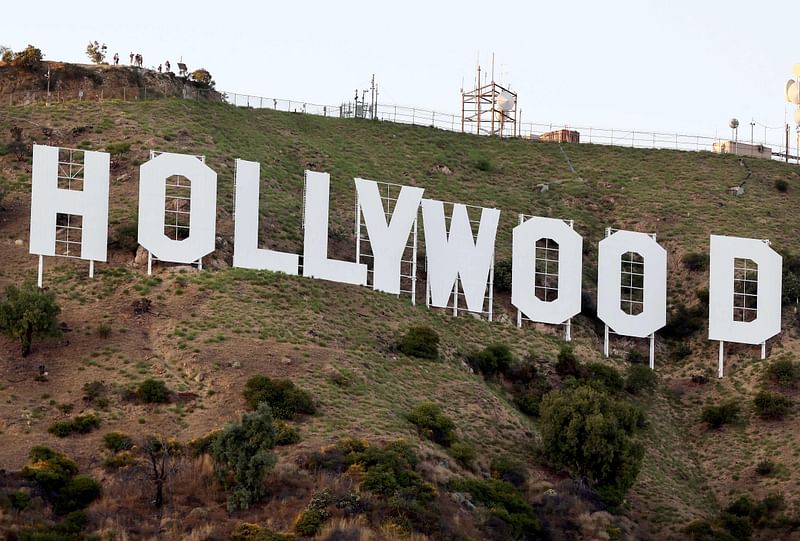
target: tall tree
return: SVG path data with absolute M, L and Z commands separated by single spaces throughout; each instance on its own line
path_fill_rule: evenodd
M 6 287 L 4 297 L 0 303 L 0 331 L 10 337 L 20 341 L 23 357 L 29 355 L 34 336 L 54 336 L 58 334 L 57 325 L 57 319 L 60 309 L 52 292 L 45 291 L 32 284 L 28 283 L 20 287 L 10 285 Z

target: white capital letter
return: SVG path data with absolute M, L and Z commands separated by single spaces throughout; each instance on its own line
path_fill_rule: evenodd
M 658 330 L 666 324 L 666 270 L 667 266 L 666 251 L 650 236 L 643 233 L 628 231 L 617 231 L 599 243 L 598 267 L 598 298 L 597 307 L 598 317 L 617 334 L 635 337 L 646 337 Z M 621 307 L 621 285 L 628 286 L 633 284 L 621 284 L 622 274 L 621 259 L 624 254 L 633 251 L 643 258 L 643 311 L 636 315 L 625 313 Z
M 454 204 L 450 225 L 449 236 L 446 229 L 443 202 L 435 200 L 423 199 L 422 204 L 428 275 L 432 305 L 438 307 L 446 307 L 457 278 L 460 276 L 468 311 L 480 313 L 483 309 L 488 277 L 494 253 L 496 232 L 500 214 L 498 209 L 483 208 L 476 242 L 473 237 L 473 233 L 466 207 L 461 204 Z
M 216 200 L 217 176 L 214 171 L 194 156 L 169 153 L 163 153 L 140 166 L 139 213 L 139 225 L 138 242 L 160 260 L 181 263 L 192 263 L 213 251 L 215 247 Z M 184 176 L 191 182 L 190 197 L 189 236 L 182 240 L 171 239 L 164 234 L 165 221 L 166 179 L 176 175 Z
M 103 152 L 85 151 L 83 159 L 83 191 L 58 188 L 58 176 L 69 176 L 72 172 L 60 170 L 58 147 L 33 145 L 33 157 L 30 238 L 29 250 L 31 254 L 52 256 L 56 255 L 56 217 L 58 213 L 82 216 L 81 227 L 81 243 L 80 258 L 85 260 L 106 261 L 107 245 L 109 179 L 110 155 Z
M 298 255 L 266 249 L 258 249 L 259 196 L 260 163 L 237 159 L 235 175 L 235 220 L 233 266 L 243 268 L 274 271 L 294 275 L 298 275 Z
M 421 188 L 402 186 L 388 224 L 376 181 L 356 178 L 355 182 L 358 195 L 358 203 L 364 218 L 374 259 L 373 289 L 396 294 L 400 294 L 400 265 L 402 256 L 406 248 L 410 231 L 415 221 L 424 190 Z
M 534 321 L 553 324 L 561 324 L 581 311 L 582 237 L 562 220 L 542 217 L 534 217 L 513 228 L 512 269 L 512 304 L 523 312 L 525 316 Z M 535 295 L 536 266 L 536 257 L 545 258 L 547 254 L 537 254 L 536 242 L 541 239 L 550 239 L 558 243 L 557 282 L 558 286 L 557 299 L 546 302 Z
M 367 265 L 330 259 L 327 256 L 330 178 L 327 173 L 306 171 L 305 187 L 306 191 L 305 216 L 303 276 L 312 277 L 350 284 L 359 285 L 366 285 L 367 275 Z
M 709 329 L 709 339 L 748 344 L 760 344 L 781 331 L 782 259 L 765 241 L 755 239 L 710 235 Z M 734 321 L 734 306 L 741 308 L 755 309 L 756 318 L 751 321 Z M 736 259 L 747 259 L 755 263 L 757 268 L 749 267 L 747 271 L 734 268 Z M 757 273 L 756 288 L 752 288 L 749 280 Z M 733 287 L 737 280 L 737 288 Z M 734 303 L 735 295 L 738 302 Z

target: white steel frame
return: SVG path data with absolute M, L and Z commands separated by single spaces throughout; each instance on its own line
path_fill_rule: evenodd
M 59 147 L 58 152 L 57 181 L 58 188 L 78 191 L 82 191 L 84 186 L 84 165 L 83 160 L 84 150 Z M 61 215 L 66 216 L 67 224 L 63 226 L 58 226 L 58 218 L 56 222 L 56 228 L 54 256 L 75 259 L 79 259 L 82 245 L 82 216 L 63 213 L 58 213 L 57 217 Z M 43 288 L 44 255 L 39 255 L 38 261 L 37 284 L 39 288 Z M 89 260 L 89 277 L 94 279 L 94 260 Z M 71 254 L 73 250 L 77 250 L 77 255 Z M 59 247 L 63 248 L 63 252 L 59 254 Z M 78 220 L 77 224 L 72 220 Z
M 534 260 L 537 267 L 535 271 L 535 277 L 543 276 L 547 282 L 547 279 L 554 276 L 558 282 L 558 269 L 554 275 L 548 272 L 548 264 L 553 262 L 558 266 L 558 259 L 540 258 L 538 254 L 539 249 L 538 246 L 534 246 Z M 572 340 L 571 335 L 571 317 L 564 324 L 564 340 L 569 343 Z M 523 315 L 521 310 L 517 309 L 517 327 L 521 328 L 524 321 L 535 322 Z M 519 221 L 519 225 L 523 224 L 526 220 L 534 218 L 534 215 L 526 215 L 521 213 L 518 215 Z M 537 270 L 539 261 L 545 261 L 545 272 L 541 273 Z M 544 249 L 547 253 L 555 248 L 548 247 L 550 242 L 555 242 L 553 239 L 545 238 L 548 244 Z M 538 287 L 534 280 L 534 292 L 538 289 L 544 289 L 546 291 L 553 289 L 546 286 Z M 563 220 L 570 228 L 574 229 L 574 220 Z M 560 251 L 560 246 L 554 250 Z M 558 286 L 554 289 L 558 292 L 559 288 Z
M 411 298 L 412 305 L 416 305 L 416 296 L 418 237 L 418 209 L 413 224 L 411 238 L 406 245 L 400 263 L 400 275 L 401 279 L 400 294 L 408 294 Z M 355 195 L 355 239 L 356 263 L 367 265 L 367 284 L 371 285 L 374 272 L 374 258 L 371 248 L 371 244 L 365 223 L 362 219 L 362 213 L 358 198 L 358 193 Z M 403 186 L 399 184 L 376 181 L 378 188 L 387 225 L 390 221 L 401 190 Z M 407 289 L 402 288 L 404 281 L 409 284 Z
M 632 309 L 636 305 L 641 305 L 643 312 L 644 308 L 644 259 L 640 262 L 631 258 L 628 260 L 622 259 L 621 278 L 621 283 L 627 274 L 630 278 L 630 284 L 620 283 L 618 287 L 629 289 L 629 299 L 622 298 L 622 291 L 620 295 L 621 310 L 623 304 L 628 303 L 628 310 Z M 642 280 L 642 300 L 638 301 L 631 299 L 631 290 L 640 289 L 632 284 L 634 276 L 640 276 Z M 649 337 L 649 368 L 655 369 L 655 333 L 651 333 Z M 609 358 L 609 349 L 610 335 L 615 333 L 610 329 L 608 325 L 604 325 L 604 356 Z M 605 233 L 606 238 L 620 229 L 607 227 Z M 641 272 L 634 272 L 633 265 L 641 265 Z M 649 235 L 655 242 L 656 238 L 656 233 L 650 233 Z M 628 253 L 634 253 L 641 258 L 640 254 L 629 251 L 622 255 L 623 259 Z M 624 266 L 625 262 L 629 264 L 629 271 L 625 271 Z M 631 310 L 625 312 L 631 315 Z
M 191 209 L 187 212 L 178 210 L 179 201 L 184 200 L 190 201 L 191 197 L 186 197 L 174 195 L 167 195 L 165 198 L 165 228 L 173 228 L 175 232 L 176 241 L 179 228 L 189 230 L 189 226 L 180 225 L 177 220 L 181 214 L 190 215 Z M 170 184 L 170 178 L 166 182 L 166 188 L 183 189 L 188 188 L 191 195 L 191 181 L 187 180 L 187 184 L 181 184 L 181 177 L 176 175 L 177 179 L 174 184 Z M 147 275 L 152 275 L 152 266 L 154 261 L 159 261 L 157 257 L 153 256 L 148 249 Z M 171 213 L 175 215 L 175 224 L 170 224 L 166 223 L 166 214 Z M 158 151 L 150 150 L 150 160 L 165 152 Z M 202 258 L 200 258 L 191 264 L 196 264 L 198 270 L 202 270 Z M 205 163 L 205 155 L 194 155 L 194 157 Z M 166 208 L 173 200 L 175 203 L 175 209 L 173 210 Z

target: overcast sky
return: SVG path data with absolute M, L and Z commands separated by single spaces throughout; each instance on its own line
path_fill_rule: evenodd
M 19 50 L 29 43 L 42 48 L 46 59 L 88 63 L 84 50 L 89 39 L 104 42 L 127 63 L 129 52 L 142 52 L 146 67 L 183 58 L 190 68 L 207 67 L 221 90 L 324 104 L 337 104 L 352 98 L 354 89 L 367 89 L 373 72 L 380 88 L 380 102 L 456 113 L 460 111 L 460 88 L 473 86 L 478 56 L 484 70 L 491 70 L 491 56 L 495 53 L 495 79 L 517 91 L 524 120 L 573 126 L 664 131 L 715 136 L 729 134 L 728 121 L 733 115 L 741 120 L 740 139 L 750 139 L 750 118 L 761 124 L 781 126 L 789 109 L 782 92 L 794 64 L 800 62 L 800 4 L 795 0 L 764 1 L 660 0 L 481 2 L 474 1 L 336 2 L 332 1 L 252 2 L 159 1 L 113 2 L 13 2 L 4 5 L 0 19 L 0 44 Z M 763 138 L 764 129 L 756 126 L 756 139 Z M 768 139 L 778 139 L 777 129 Z

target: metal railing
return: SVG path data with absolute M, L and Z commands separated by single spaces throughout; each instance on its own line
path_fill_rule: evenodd
M 181 97 L 187 99 L 215 100 L 220 98 L 231 105 L 259 109 L 266 109 L 336 118 L 363 118 L 428 127 L 450 131 L 475 134 L 479 132 L 475 123 L 467 123 L 462 131 L 461 115 L 439 112 L 428 109 L 395 105 L 379 104 L 373 109 L 367 104 L 347 102 L 337 105 L 326 105 L 297 100 L 275 98 L 214 90 L 200 89 L 188 86 L 183 87 L 181 95 L 176 96 L 174 87 L 135 86 L 133 87 L 95 88 L 68 91 L 56 90 L 49 92 L 42 90 L 9 93 L 1 105 L 37 105 L 77 100 L 103 101 L 109 99 L 118 99 L 130 101 Z M 726 137 L 652 131 L 633 129 L 603 128 L 537 122 L 519 122 L 516 137 L 527 139 L 537 139 L 544 134 L 556 130 L 566 129 L 580 132 L 580 142 L 637 148 L 666 149 L 689 151 L 714 151 L 714 145 L 731 140 Z M 792 149 L 795 133 L 790 134 L 789 145 L 787 150 L 783 127 L 769 127 L 759 124 L 758 132 L 765 137 L 756 139 L 753 135 L 752 144 L 771 148 L 774 158 L 785 159 L 788 152 L 790 162 L 800 163 L 800 152 Z M 743 146 L 752 142 L 741 138 L 737 142 Z M 734 144 L 734 154 L 739 146 Z

